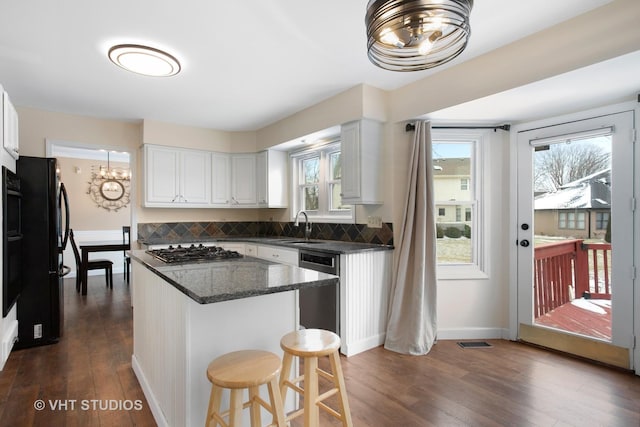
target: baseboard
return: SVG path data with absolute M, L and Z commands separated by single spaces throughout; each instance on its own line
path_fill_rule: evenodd
M 132 368 L 142 389 L 148 404 L 156 423 L 160 427 L 169 427 L 169 425 L 163 414 L 161 409 L 157 402 L 157 401 L 140 366 L 134 354 L 131 359 Z
M 380 334 L 361 340 L 355 343 L 352 343 L 347 346 L 341 347 L 341 353 L 348 357 L 353 356 L 360 353 L 365 351 L 379 346 L 384 344 L 386 333 L 380 333 Z
M 8 359 L 15 342 L 16 342 L 18 335 L 18 320 L 12 320 L 9 325 L 6 329 L 1 341 L 0 367 L 0 371 L 3 369 L 5 364 Z
M 449 329 L 438 329 L 437 336 L 438 339 L 447 340 L 460 340 L 493 339 L 509 339 L 509 330 L 504 328 L 466 328 L 456 329 L 453 328 Z

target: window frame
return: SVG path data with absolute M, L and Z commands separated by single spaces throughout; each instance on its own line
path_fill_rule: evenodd
M 462 280 L 485 279 L 489 277 L 487 271 L 488 266 L 487 227 L 484 198 L 487 193 L 485 183 L 489 180 L 484 176 L 489 173 L 485 168 L 488 145 L 488 132 L 477 129 L 433 129 L 432 134 L 432 143 L 472 143 L 470 169 L 470 177 L 468 181 L 469 201 L 452 201 L 434 200 L 435 205 L 442 206 L 454 204 L 465 208 L 470 207 L 472 211 L 471 244 L 472 259 L 470 263 L 437 263 L 438 280 Z M 462 215 L 466 216 L 466 209 L 462 209 Z
M 341 152 L 341 143 L 339 138 L 335 138 L 330 140 L 308 146 L 301 150 L 297 150 L 289 152 L 290 163 L 292 172 L 290 181 L 292 192 L 291 210 L 290 211 L 292 221 L 294 221 L 296 215 L 302 208 L 302 195 L 301 191 L 302 185 L 300 179 L 302 160 L 320 156 L 320 166 L 318 188 L 318 211 L 305 211 L 312 222 L 339 223 L 344 223 L 355 224 L 355 208 L 351 204 L 349 209 L 339 210 L 331 210 L 331 187 L 342 180 L 333 180 L 331 174 L 330 168 L 331 166 L 330 157 L 332 153 Z M 341 166 L 344 168 L 344 162 Z M 342 175 L 344 176 L 344 169 Z

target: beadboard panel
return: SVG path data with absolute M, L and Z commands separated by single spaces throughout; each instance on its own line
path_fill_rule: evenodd
M 388 302 L 391 282 L 393 251 L 374 251 L 341 255 L 340 262 L 340 299 L 341 323 L 340 327 L 342 342 L 341 352 L 347 356 L 351 356 L 383 344 L 386 334 Z

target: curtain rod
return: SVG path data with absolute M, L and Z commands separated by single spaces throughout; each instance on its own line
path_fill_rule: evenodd
M 433 126 L 432 129 L 493 129 L 495 133 L 499 129 L 506 131 L 510 131 L 510 127 L 509 123 L 504 125 L 494 126 Z M 405 128 L 406 132 L 415 131 L 415 124 L 411 123 L 407 123 Z

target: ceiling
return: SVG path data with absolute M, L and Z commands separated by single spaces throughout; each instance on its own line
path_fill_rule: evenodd
M 106 2 L 33 0 L 3 2 L 0 18 L 0 81 L 16 105 L 103 118 L 132 121 L 146 119 L 230 131 L 248 131 L 257 130 L 357 85 L 365 84 L 387 90 L 396 89 L 447 67 L 467 60 L 602 5 L 611 0 L 540 0 L 534 1 L 476 0 L 471 17 L 472 35 L 467 50 L 451 63 L 437 69 L 410 73 L 391 72 L 374 67 L 367 58 L 364 19 L 367 0 L 250 0 L 246 1 L 164 0 L 114 0 Z M 184 69 L 179 75 L 167 78 L 152 78 L 129 73 L 111 64 L 106 55 L 108 47 L 120 43 L 148 44 L 168 51 L 179 59 Z M 514 112 L 532 114 L 517 109 L 519 96 L 528 95 L 528 105 L 543 105 L 549 91 L 537 85 L 557 84 L 566 89 L 566 81 L 558 83 L 551 79 L 503 95 L 504 112 L 486 108 L 487 99 L 434 113 L 433 117 L 442 120 L 513 120 Z M 635 53 L 624 64 L 639 90 L 640 58 Z

